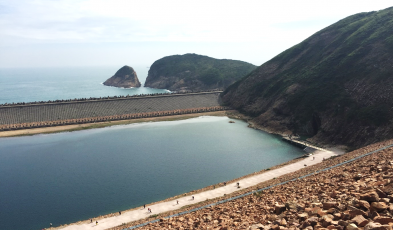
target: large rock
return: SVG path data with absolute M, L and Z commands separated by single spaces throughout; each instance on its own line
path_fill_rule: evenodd
M 286 206 L 281 204 L 275 204 L 275 213 L 278 215 L 285 211 L 286 210 Z
M 375 202 L 379 201 L 379 194 L 378 196 L 377 192 L 373 191 L 365 194 L 363 194 L 360 196 L 360 200 L 364 200 L 370 202 Z
M 380 216 L 378 217 L 376 217 L 373 219 L 374 221 L 379 223 L 383 225 L 388 224 L 389 224 L 393 223 L 393 219 L 392 217 Z
M 367 224 L 364 228 L 364 230 L 392 230 L 392 227 L 389 225 L 382 225 L 379 223 L 371 222 Z
M 369 208 L 373 211 L 374 210 L 378 212 L 380 212 L 386 210 L 389 206 L 387 205 L 383 202 L 372 202 L 371 204 L 371 208 Z
M 124 88 L 139 87 L 141 86 L 141 83 L 140 83 L 136 73 L 132 67 L 126 65 L 119 69 L 115 74 L 115 75 L 105 81 L 103 84 L 107 86 L 122 87 Z
M 353 223 L 349 224 L 346 228 L 348 230 L 356 230 L 359 228 L 354 224 Z
M 360 227 L 364 227 L 367 223 L 368 224 L 369 221 L 362 216 L 363 215 L 359 215 L 355 217 L 352 220 L 352 222 L 356 223 L 356 225 Z

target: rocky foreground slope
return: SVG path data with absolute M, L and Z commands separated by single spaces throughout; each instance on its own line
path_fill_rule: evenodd
M 119 69 L 115 74 L 115 75 L 105 81 L 103 84 L 107 86 L 122 87 L 124 88 L 139 87 L 141 86 L 141 83 L 140 83 L 136 73 L 132 67 L 126 65 Z
M 145 85 L 147 87 L 165 89 L 173 91 L 185 91 L 189 90 L 196 91 L 223 89 L 249 73 L 256 68 L 253 64 L 240 61 L 225 59 L 215 59 L 210 57 L 194 54 L 186 54 L 182 55 L 174 55 L 165 57 L 158 60 L 153 63 L 149 70 Z
M 391 230 L 393 223 L 393 159 L 393 148 L 390 148 L 345 165 L 279 186 L 229 202 L 178 217 L 162 219 L 158 222 L 137 229 L 215 229 L 219 230 L 234 229 L 253 229 L 276 230 L 295 229 L 322 230 L 332 229 L 345 230 Z M 329 159 L 319 164 L 277 179 L 279 181 L 299 176 L 362 154 L 378 148 L 383 145 L 393 143 L 392 141 L 381 144 L 375 144 L 333 159 Z
M 390 125 L 393 119 L 393 7 L 376 12 L 361 13 L 345 18 L 330 26 L 321 30 L 297 45 L 285 51 L 259 67 L 246 77 L 230 86 L 222 95 L 223 101 L 228 105 L 244 113 L 253 117 L 253 122 L 274 132 L 281 133 L 289 130 L 293 133 L 308 137 L 318 143 L 341 144 L 354 147 L 359 147 L 382 140 L 393 138 L 393 126 Z

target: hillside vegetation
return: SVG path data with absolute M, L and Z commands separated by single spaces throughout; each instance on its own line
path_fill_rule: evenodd
M 393 90 L 393 7 L 376 12 L 361 13 L 348 17 L 318 32 L 297 45 L 281 53 L 226 89 L 222 96 L 223 102 L 254 118 L 253 122 L 274 132 L 280 133 L 289 131 L 310 138 L 315 141 L 359 147 L 383 139 L 393 138 L 393 130 L 390 124 L 392 120 Z
M 256 68 L 256 66 L 246 62 L 224 59 L 215 59 L 210 57 L 194 54 L 185 54 L 183 55 L 178 55 L 168 56 L 155 61 L 149 70 L 145 85 L 147 87 L 164 89 L 168 89 L 173 91 L 186 90 L 200 90 L 223 89 L 246 75 Z

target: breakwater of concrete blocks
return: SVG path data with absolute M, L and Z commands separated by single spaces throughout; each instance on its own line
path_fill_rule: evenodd
M 150 95 L 106 99 L 97 100 L 75 101 L 46 102 L 34 104 L 30 103 L 9 105 L 4 105 L 0 106 L 0 131 L 23 129 L 89 123 L 141 118 L 165 116 L 217 111 L 230 109 L 218 103 L 219 92 L 201 92 L 199 93 L 178 94 Z
M 10 103 L 0 104 L 0 108 L 2 107 L 19 106 L 40 105 L 50 104 L 71 103 L 85 102 L 98 101 L 107 100 L 105 101 L 111 100 L 128 99 L 132 98 L 149 97 L 173 96 L 196 94 L 217 93 L 223 92 L 222 91 L 214 90 L 208 90 L 206 91 L 194 91 L 172 92 L 165 93 L 145 94 L 141 94 L 122 96 L 113 96 L 101 97 L 79 98 L 62 100 L 44 101 L 24 102 Z

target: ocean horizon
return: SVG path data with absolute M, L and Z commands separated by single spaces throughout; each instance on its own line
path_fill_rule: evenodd
M 132 88 L 121 88 L 102 85 L 105 80 L 113 76 L 120 67 L 106 66 L 99 67 L 62 67 L 40 68 L 0 68 L 0 104 L 10 103 L 42 101 L 96 97 L 119 96 L 158 93 L 167 93 L 171 91 L 163 89 L 155 89 L 146 87 Z M 141 83 L 143 85 L 146 79 L 149 69 L 144 66 L 135 66 L 134 68 Z

